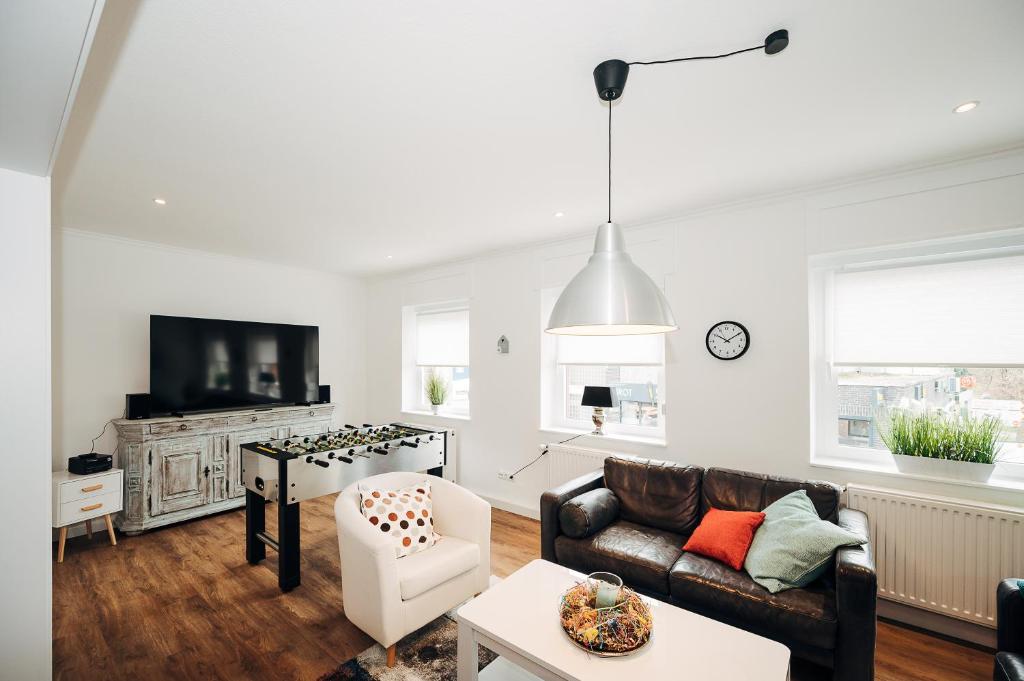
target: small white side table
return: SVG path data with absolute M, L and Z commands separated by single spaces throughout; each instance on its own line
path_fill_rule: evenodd
M 63 562 L 64 552 L 68 527 L 80 522 L 85 522 L 87 534 L 91 539 L 92 533 L 91 520 L 104 517 L 111 545 L 117 545 L 110 514 L 120 511 L 122 507 L 122 490 L 123 470 L 115 468 L 98 473 L 83 475 L 74 474 L 67 471 L 54 471 L 52 481 L 53 486 L 52 495 L 52 526 L 60 529 L 57 562 Z

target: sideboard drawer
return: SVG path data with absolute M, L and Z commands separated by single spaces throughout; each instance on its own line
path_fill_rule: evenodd
M 117 470 L 105 475 L 91 476 L 78 480 L 71 480 L 60 484 L 60 504 L 104 495 L 111 492 L 121 493 L 121 471 Z
M 120 490 L 114 490 L 101 495 L 62 503 L 60 507 L 60 516 L 56 524 L 58 526 L 63 526 L 117 512 L 121 509 L 121 497 Z

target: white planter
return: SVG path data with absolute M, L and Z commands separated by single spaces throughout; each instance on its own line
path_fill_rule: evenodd
M 431 404 L 431 410 L 432 414 L 437 415 L 439 411 L 439 406 L 441 405 L 435 405 Z
M 931 477 L 937 477 L 978 482 L 987 482 L 995 470 L 995 464 L 988 464 L 956 461 L 901 455 L 893 455 L 898 470 L 903 473 Z

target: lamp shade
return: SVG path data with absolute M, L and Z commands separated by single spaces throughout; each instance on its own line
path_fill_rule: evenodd
M 615 397 L 611 388 L 606 386 L 585 386 L 580 406 L 593 407 L 612 408 L 617 406 Z
M 625 242 L 621 227 L 609 221 L 598 228 L 594 251 L 587 264 L 566 286 L 553 308 L 546 331 L 555 334 L 580 335 L 624 335 L 664 333 L 678 328 L 663 292 L 646 273 L 635 264 L 625 250 Z

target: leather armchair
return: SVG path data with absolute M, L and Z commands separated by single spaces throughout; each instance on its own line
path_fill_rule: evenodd
M 1024 599 L 1018 588 L 1016 579 L 1005 579 L 997 586 L 997 651 L 993 675 L 994 681 L 1024 681 Z
M 348 486 L 337 497 L 335 505 L 346 618 L 387 649 L 387 666 L 394 666 L 395 644 L 403 637 L 486 589 L 490 579 L 490 505 L 469 491 L 443 479 L 418 473 L 396 472 L 374 476 Z M 376 528 L 361 514 L 359 486 L 393 491 L 425 481 L 431 484 L 434 529 L 441 537 L 434 547 L 397 559 L 394 539 Z

